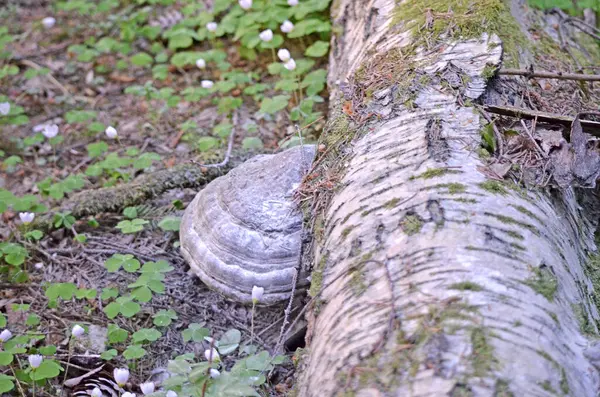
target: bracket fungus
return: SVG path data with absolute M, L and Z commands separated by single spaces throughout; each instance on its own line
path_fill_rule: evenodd
M 293 280 L 300 263 L 303 216 L 293 199 L 294 191 L 311 165 L 315 152 L 315 145 L 302 145 L 271 155 L 259 155 L 245 162 L 225 175 L 214 180 L 198 193 L 183 215 L 180 231 L 181 250 L 192 271 L 207 285 L 234 300 L 251 304 L 253 286 L 264 287 L 264 294 L 260 304 L 272 304 L 290 298 Z M 306 278 L 301 272 L 297 278 L 300 287 Z

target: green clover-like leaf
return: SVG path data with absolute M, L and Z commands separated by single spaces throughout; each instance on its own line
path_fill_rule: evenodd
M 114 358 L 118 355 L 118 351 L 115 349 L 110 349 L 101 353 L 100 356 L 102 359 L 108 361 Z
M 180 227 L 181 219 L 180 217 L 172 216 L 168 216 L 164 218 L 158 223 L 159 227 L 165 231 L 179 231 Z
M 163 309 L 156 313 L 153 317 L 153 321 L 154 325 L 159 326 L 163 326 L 163 327 L 167 326 L 171 324 L 172 320 L 176 320 L 178 317 L 175 311 L 171 309 L 165 310 Z
M 121 343 L 126 341 L 129 335 L 129 332 L 125 330 L 114 324 L 109 324 L 108 327 L 107 331 L 107 335 L 109 343 L 113 344 L 116 343 Z
M 128 318 L 133 316 L 138 313 L 141 309 L 141 307 L 138 303 L 133 301 L 131 297 L 119 297 L 104 308 L 104 311 L 108 318 L 111 319 L 115 318 L 119 313 Z
M 101 298 L 103 301 L 107 300 L 111 298 L 116 298 L 119 294 L 119 293 L 118 289 L 114 288 L 104 288 L 102 289 Z
M 40 366 L 30 373 L 30 376 L 32 380 L 52 379 L 58 376 L 63 369 L 56 361 L 48 359 L 44 359 L 40 365 Z
M 125 271 L 129 272 L 133 272 L 137 271 L 140 267 L 140 263 L 133 255 L 129 254 L 115 254 L 111 257 L 105 261 L 105 266 L 108 272 L 117 272 L 122 266 Z
M 206 328 L 202 327 L 202 325 L 197 323 L 193 323 L 188 326 L 188 328 L 182 332 L 183 341 L 188 342 L 191 340 L 195 342 L 202 342 L 211 332 Z
M 241 332 L 236 329 L 230 329 L 222 336 L 218 343 L 218 349 L 220 354 L 224 356 L 231 353 L 237 349 L 241 340 Z
M 143 230 L 145 224 L 150 223 L 146 220 L 137 218 L 132 220 L 125 220 L 118 223 L 116 227 L 121 230 L 121 232 L 126 234 L 135 233 Z
M 6 393 L 14 389 L 14 381 L 13 383 L 14 378 L 15 377 L 3 374 L 0 374 L 0 393 Z
M 127 359 L 138 359 L 142 357 L 146 354 L 146 350 L 141 347 L 141 346 L 136 345 L 132 345 L 127 347 L 127 349 L 123 352 L 123 356 Z
M 139 330 L 132 335 L 132 337 L 133 341 L 137 343 L 145 341 L 148 341 L 153 342 L 157 340 L 162 336 L 161 332 L 157 330 L 154 328 L 145 328 Z
M 273 114 L 287 107 L 289 102 L 290 96 L 284 95 L 279 95 L 272 98 L 264 98 L 261 104 L 260 110 L 262 113 Z

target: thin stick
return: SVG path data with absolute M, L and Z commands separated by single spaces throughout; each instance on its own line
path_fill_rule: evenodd
M 17 383 L 17 386 L 21 394 L 21 396 L 26 397 L 26 395 L 23 389 L 19 380 L 16 375 L 16 374 L 12 365 L 10 365 L 10 368 L 13 375 Z
M 49 80 L 63 92 L 63 95 L 71 97 L 72 95 L 68 90 L 68 89 L 61 84 L 51 73 L 46 74 L 46 75 Z M 43 68 L 42 67 L 32 61 L 25 59 L 19 61 L 22 65 L 28 66 L 37 70 L 41 70 Z
M 289 323 L 289 317 L 292 310 L 292 306 L 294 298 L 298 273 L 298 269 L 293 269 L 295 270 L 293 274 L 291 295 L 286 308 L 284 312 L 284 319 L 280 330 L 279 339 L 275 347 L 274 354 L 276 356 L 283 344 L 285 337 L 291 329 L 289 327 L 286 331 L 286 327 Z
M 574 117 L 541 112 L 517 107 L 507 106 L 486 105 L 482 108 L 487 112 L 501 115 L 533 120 L 537 118 L 537 122 L 542 122 L 558 124 L 570 128 L 574 120 Z M 584 130 L 594 136 L 600 137 L 600 122 L 585 120 L 580 120 L 582 126 Z M 569 137 L 569 130 L 562 134 L 568 139 Z
M 234 111 L 233 120 L 233 127 L 229 137 L 228 147 L 223 161 L 219 163 L 211 164 L 198 164 L 199 166 L 209 168 L 220 168 L 226 166 L 229 161 L 233 145 L 235 132 L 237 127 L 239 116 L 237 111 Z M 197 163 L 192 160 L 192 163 Z
M 208 366 L 206 372 L 207 378 L 203 384 L 201 397 L 205 397 L 206 390 L 208 385 L 208 382 L 210 378 L 210 370 L 212 367 L 213 353 L 215 338 L 211 336 L 210 352 L 208 360 Z
M 542 72 L 520 69 L 507 68 L 505 69 L 500 69 L 498 73 L 501 75 L 518 75 L 525 76 L 528 78 L 546 78 L 564 80 L 591 81 L 600 81 L 600 75 L 594 74 L 589 74 L 567 73 L 559 72 L 555 73 L 547 72 Z

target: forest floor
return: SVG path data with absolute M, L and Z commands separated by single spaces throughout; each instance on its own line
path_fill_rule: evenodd
M 55 209 L 76 192 L 122 185 L 141 175 L 193 161 L 204 164 L 223 160 L 230 134 L 235 131 L 233 157 L 275 151 L 298 140 L 296 123 L 302 127 L 305 140 L 315 140 L 323 126 L 326 109 L 325 70 L 328 36 L 327 4 L 289 7 L 284 0 L 275 2 L 278 13 L 259 19 L 264 2 L 255 2 L 256 12 L 242 10 L 236 1 L 216 1 L 214 7 L 197 1 L 30 1 L 0 8 L 0 20 L 9 22 L 0 29 L 0 236 L 0 328 L 9 330 L 14 336 L 0 344 L 0 394 L 15 395 L 70 395 L 73 389 L 62 384 L 98 368 L 110 378 L 113 368 L 128 367 L 131 375 L 125 389 L 140 393 L 139 384 L 151 380 L 161 385 L 159 370 L 166 369 L 169 361 L 188 352 L 189 370 L 201 368 L 205 349 L 217 344 L 223 359 L 220 381 L 199 376 L 171 386 L 181 395 L 254 395 L 250 385 L 261 395 L 285 395 L 292 383 L 294 368 L 289 351 L 285 360 L 272 358 L 283 320 L 283 307 L 252 308 L 225 299 L 192 276 L 178 248 L 179 218 L 198 190 L 186 188 L 174 188 L 140 205 L 120 209 L 121 213 L 100 213 L 81 219 Z M 283 69 L 272 48 L 282 45 L 281 18 L 312 21 L 312 25 L 286 44 L 292 54 L 309 52 L 292 73 Z M 23 221 L 22 214 L 32 212 L 38 218 L 51 213 L 51 228 Z M 252 40 L 261 27 L 275 30 L 271 47 Z M 43 354 L 45 363 L 35 371 L 27 363 L 30 354 Z M 78 339 L 70 337 L 73 326 L 82 325 L 87 333 Z M 219 30 L 211 33 L 205 25 L 214 19 L 220 21 Z M 58 134 L 52 139 L 45 135 L 52 124 L 58 126 Z M 108 127 L 115 128 L 119 139 L 110 139 L 105 132 Z M 204 69 L 195 64 L 199 58 L 206 59 Z M 238 31 L 243 44 L 231 38 Z M 200 83 L 206 79 L 214 83 L 213 87 Z M 221 390 L 228 381 L 230 394 Z M 254 315 L 254 335 L 249 329 Z

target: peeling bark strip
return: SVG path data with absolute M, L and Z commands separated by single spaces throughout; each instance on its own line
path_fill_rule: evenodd
M 308 353 L 298 387 L 300 396 L 553 396 L 558 395 L 595 396 L 600 384 L 600 377 L 584 353 L 590 344 L 580 329 L 576 313 L 582 314 L 596 333 L 600 315 L 588 296 L 593 290 L 583 268 L 587 250 L 593 250 L 593 228 L 580 211 L 571 189 L 558 197 L 541 191 L 527 192 L 515 185 L 488 180 L 478 170 L 481 120 L 473 107 L 460 106 L 455 97 L 432 79 L 414 97 L 416 108 L 392 101 L 388 118 L 369 127 L 370 132 L 355 143 L 346 159 L 346 171 L 326 213 L 324 239 L 317 242 L 315 264 L 324 264 L 324 270 L 312 278 L 322 280 L 320 301 L 309 318 Z M 352 1 L 342 0 L 333 5 L 334 21 L 342 26 L 344 35 L 334 38 L 330 74 L 333 104 L 341 95 L 332 82 L 348 80 L 369 57 L 412 44 L 404 26 L 391 23 L 395 0 Z M 483 35 L 480 39 L 451 43 L 439 52 L 416 51 L 417 71 L 434 77 L 452 67 L 470 79 L 462 95 L 476 99 L 485 89 L 483 74 L 486 66 L 499 67 L 501 54 L 498 37 Z M 437 143 L 443 141 L 443 157 L 432 147 L 432 135 Z

